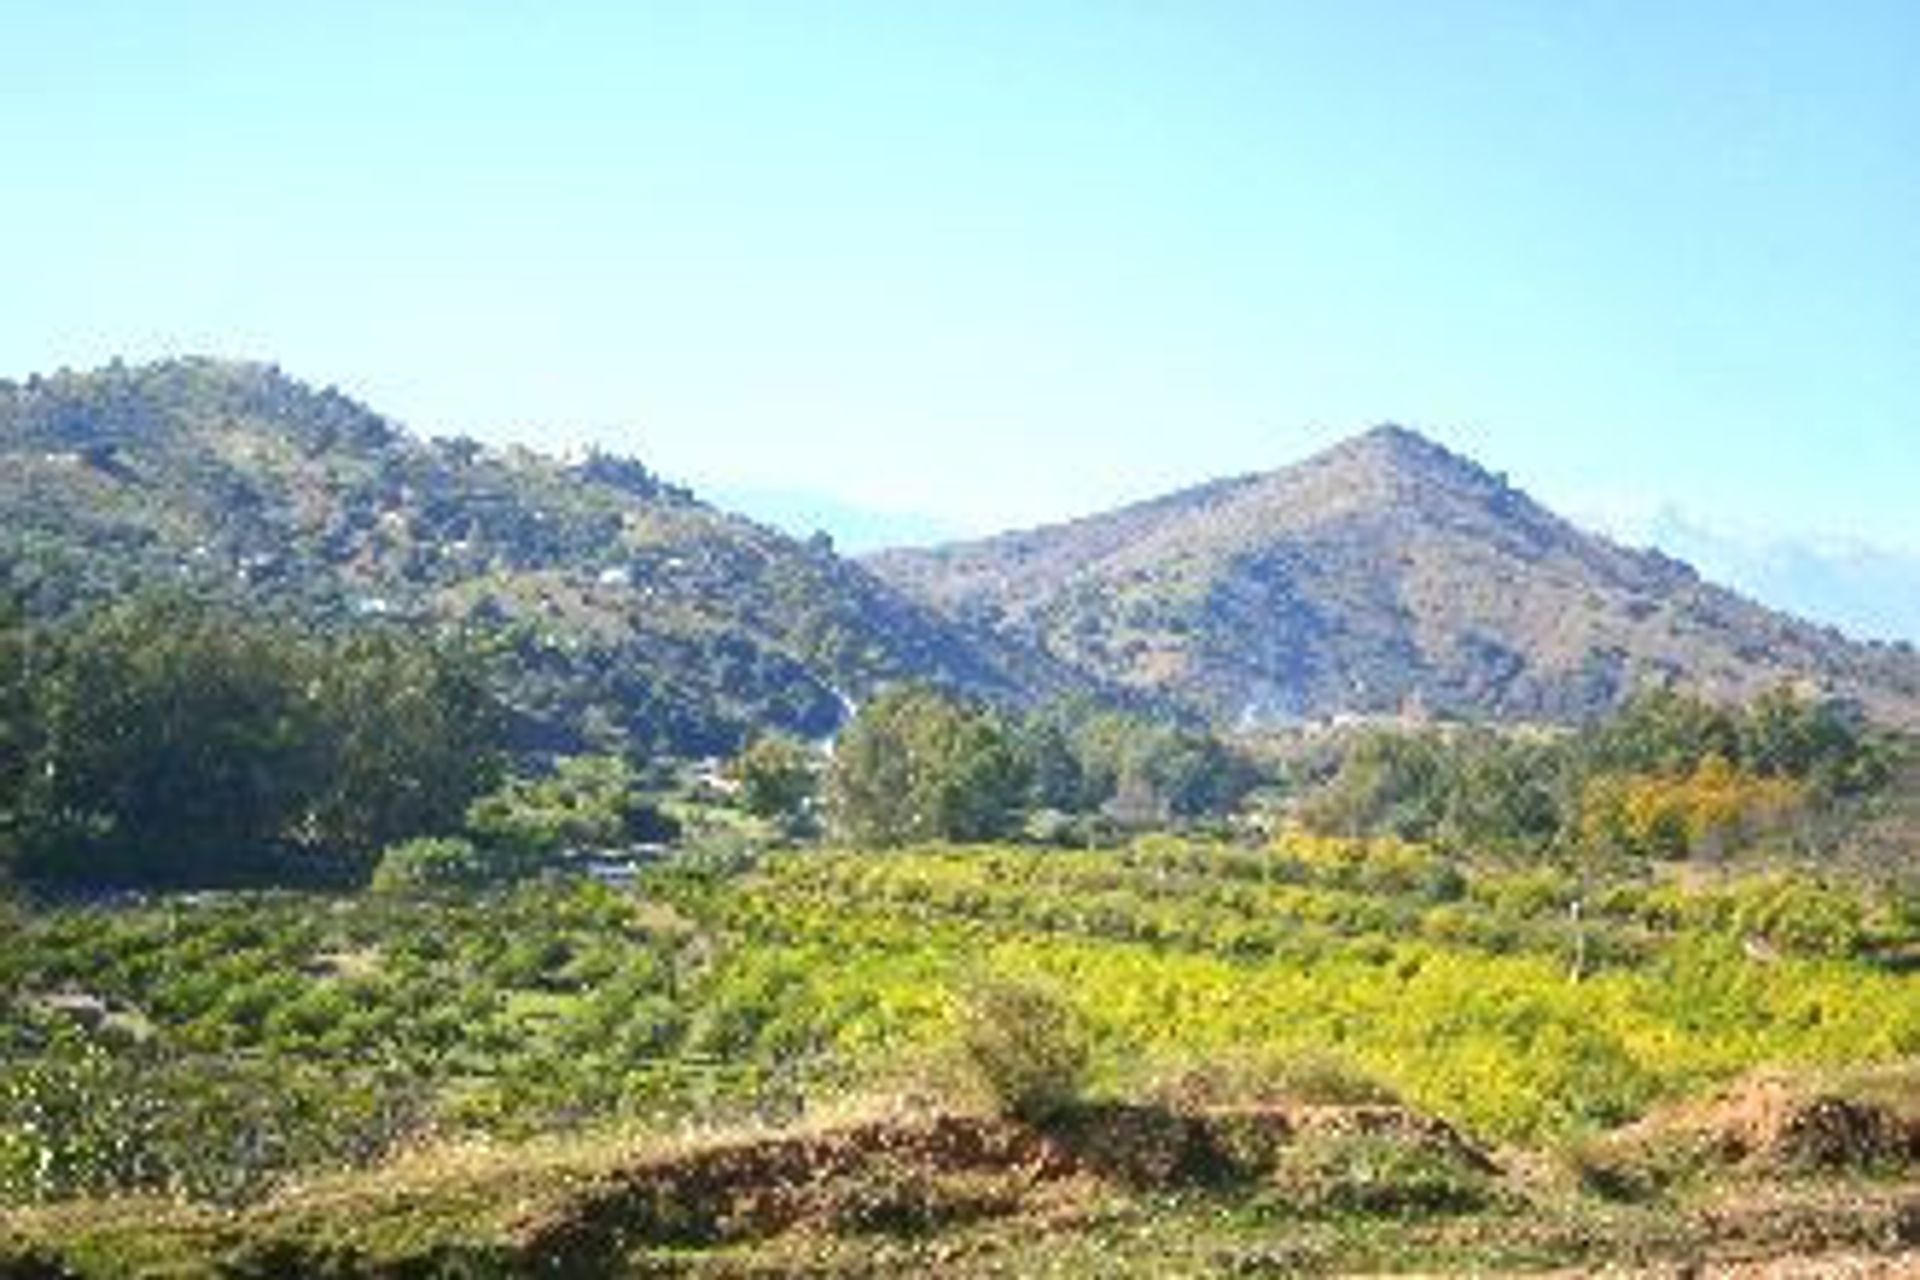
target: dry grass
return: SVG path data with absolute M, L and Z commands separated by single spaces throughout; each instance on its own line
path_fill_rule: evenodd
M 1920 1188 L 1895 1169 L 1881 1181 L 1861 1182 L 1851 1165 L 1804 1160 L 1796 1137 L 1836 1094 L 1836 1082 L 1764 1076 L 1615 1134 L 1610 1150 L 1616 1161 L 1663 1159 L 1674 1142 L 1723 1155 L 1693 1190 L 1640 1202 L 1601 1199 L 1539 1157 L 1479 1151 L 1445 1123 L 1392 1104 L 1080 1105 L 1039 1128 L 978 1111 L 942 1110 L 914 1090 L 844 1099 L 794 1125 L 608 1132 L 516 1142 L 439 1142 L 404 1151 L 374 1170 L 304 1180 L 249 1210 L 219 1211 L 152 1199 L 74 1203 L 0 1219 L 0 1276 L 37 1250 L 82 1275 L 161 1274 L 654 1274 L 1047 1274 L 1199 1275 L 1363 1268 L 1488 1274 L 1618 1266 L 1617 1274 L 1672 1274 L 1674 1264 L 1730 1276 L 1821 1275 L 1829 1262 L 1865 1276 L 1894 1275 L 1920 1238 Z M 1869 1109 L 1879 1094 L 1911 1102 L 1911 1073 L 1880 1073 L 1849 1082 L 1848 1105 Z M 1805 1269 L 1767 1270 L 1782 1257 Z

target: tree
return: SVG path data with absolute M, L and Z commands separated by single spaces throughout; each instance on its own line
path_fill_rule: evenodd
M 276 846 L 287 834 L 288 820 L 322 768 L 313 704 L 306 696 L 302 656 L 292 637 L 267 624 L 247 623 L 178 599 L 140 601 L 95 616 L 68 633 L 43 637 L 40 667 L 31 695 L 39 745 L 26 798 L 25 870 L 87 879 L 220 877 Z
M 1348 836 L 1388 834 L 1410 839 L 1430 838 L 1439 824 L 1445 799 L 1443 784 L 1445 769 L 1444 746 L 1430 737 L 1382 731 L 1364 736 L 1345 755 L 1335 776 L 1305 802 L 1301 816 L 1309 828 L 1324 834 Z
M 1550 845 L 1562 829 L 1565 812 L 1573 802 L 1565 796 L 1564 752 L 1547 743 L 1521 741 L 1482 731 L 1455 743 L 1445 759 L 1444 803 L 1436 834 L 1458 848 L 1475 851 L 1540 849 Z
M 1258 780 L 1251 762 L 1216 736 L 1111 711 L 1089 711 L 1065 730 L 1072 752 L 1071 771 L 1056 763 L 1063 784 L 1068 778 L 1078 783 L 1078 801 L 1069 807 L 1083 811 L 1103 809 L 1127 822 L 1148 823 L 1229 813 Z
M 0 629 L 0 840 L 16 845 L 22 875 L 99 884 L 133 881 L 187 883 L 359 871 L 387 842 L 455 829 L 468 803 L 494 776 L 500 720 L 481 670 L 460 652 L 400 634 L 326 637 L 178 596 L 146 597 L 64 624 Z
M 370 856 L 398 839 L 457 829 L 472 799 L 494 785 L 500 775 L 502 719 L 477 655 L 463 647 L 426 644 L 386 631 L 353 635 L 330 646 L 312 684 L 327 769 L 312 807 L 308 839 L 317 846 L 358 857 Z
M 514 778 L 472 804 L 466 822 L 475 840 L 484 848 L 508 852 L 531 863 L 576 849 L 595 849 L 623 844 L 632 838 L 640 810 L 632 768 L 621 756 L 604 755 L 564 758 L 549 777 L 536 779 Z
M 814 755 L 805 745 L 785 735 L 769 734 L 756 738 L 731 762 L 728 770 L 739 786 L 741 805 L 753 816 L 791 826 L 803 820 L 818 791 L 818 769 Z
M 1687 771 L 1710 755 L 1738 758 L 1740 729 L 1735 713 L 1698 697 L 1669 688 L 1658 688 L 1636 696 L 1605 722 L 1588 733 L 1584 744 L 1590 767 L 1624 772 L 1673 773 Z
M 1745 766 L 1758 774 L 1807 780 L 1826 795 L 1845 795 L 1870 791 L 1885 783 L 1890 771 L 1885 754 L 1870 741 L 1860 718 L 1833 701 L 1817 702 L 1799 697 L 1790 687 L 1782 686 L 1761 694 L 1747 709 L 1739 724 L 1740 757 Z
M 1179 818 L 1193 818 L 1230 813 L 1254 785 L 1256 775 L 1249 761 L 1212 734 L 1162 729 L 1145 739 L 1135 765 L 1162 801 L 1170 814 Z
M 1032 800 L 1036 808 L 1059 811 L 1076 811 L 1081 808 L 1086 782 L 1083 769 L 1067 727 L 1058 716 L 1041 714 L 1024 719 L 1015 729 L 1015 747 L 1030 778 Z
M 15 610 L 6 601 L 0 599 L 0 882 L 9 875 L 18 856 L 34 763 L 39 755 L 37 725 L 33 710 L 33 692 L 36 681 L 34 637 Z
M 924 687 L 906 686 L 886 691 L 864 706 L 838 740 L 828 778 L 829 805 L 834 825 L 842 837 L 856 843 L 883 846 L 913 842 L 982 840 L 1005 836 L 1015 829 L 1027 789 L 1028 775 L 1002 722 L 992 711 L 966 704 Z
M 1741 771 L 1723 757 L 1711 754 L 1688 772 L 1668 775 L 1597 775 L 1586 784 L 1578 826 L 1584 843 L 1600 852 L 1666 859 L 1722 855 L 1768 832 L 1780 830 L 1801 815 L 1805 805 L 1806 785 L 1793 780 Z

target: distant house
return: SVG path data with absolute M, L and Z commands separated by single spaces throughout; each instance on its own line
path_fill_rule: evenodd
M 693 779 L 697 788 L 722 796 L 734 796 L 740 789 L 739 780 L 730 774 L 725 761 L 715 757 L 708 757 L 694 764 Z

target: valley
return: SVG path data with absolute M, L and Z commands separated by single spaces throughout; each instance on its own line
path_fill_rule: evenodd
M 182 360 L 0 384 L 0 870 L 0 1276 L 1274 1275 L 1370 1272 L 1906 1275 L 1920 1250 L 1920 660 L 1764 609 L 1664 558 L 1585 534 L 1481 467 L 1403 428 L 1379 428 L 1306 461 L 1055 527 L 853 561 L 715 508 L 628 458 L 562 458 L 412 436 L 365 407 L 261 365 Z

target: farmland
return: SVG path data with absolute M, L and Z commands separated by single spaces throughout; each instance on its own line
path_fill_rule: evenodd
M 559 876 L 489 891 L 218 894 L 39 909 L 12 916 L 4 955 L 9 1043 L 0 1167 L 20 1242 L 111 1272 L 133 1242 L 127 1205 L 168 1205 L 193 1253 L 217 1224 L 264 1223 L 368 1261 L 431 1247 L 437 1227 L 416 1221 L 392 1240 L 393 1222 L 314 1208 L 314 1185 L 350 1197 L 462 1170 L 460 1242 L 485 1241 L 484 1213 L 570 1185 L 685 1146 L 835 1132 L 836 1116 L 906 1131 L 925 1122 L 1002 1124 L 958 1041 L 956 1010 L 971 983 L 1010 980 L 1058 994 L 1088 1045 L 1071 1115 L 1040 1123 L 1027 1141 L 1055 1141 L 1112 1113 L 1201 1116 L 1221 1108 L 1383 1108 L 1445 1126 L 1475 1163 L 1376 1138 L 1373 1163 L 1291 1149 L 1261 1185 L 1318 1177 L 1322 1204 L 1299 1211 L 1171 1186 L 1100 1203 L 1168 1250 L 1183 1216 L 1221 1214 L 1232 1249 L 1311 1240 L 1327 1259 L 1457 1249 L 1419 1225 L 1486 1223 L 1529 1195 L 1490 1170 L 1549 1167 L 1574 1189 L 1557 1213 L 1642 1214 L 1723 1188 L 1723 1172 L 1631 1145 L 1624 1127 L 1775 1074 L 1792 1089 L 1887 1097 L 1888 1142 L 1841 1160 L 1868 1203 L 1901 1180 L 1920 1033 L 1920 900 L 1909 885 L 1771 866 L 1591 870 L 1461 859 L 1412 842 L 1290 835 L 1257 845 L 1152 835 L 1106 851 L 951 845 L 890 851 L 812 849 L 669 859 L 630 890 Z M 819 1247 L 849 1264 L 949 1236 L 937 1214 L 885 1228 L 833 1233 Z M 1426 1193 L 1355 1198 L 1354 1178 L 1404 1179 Z M 634 1265 L 682 1239 L 639 1232 Z M 995 1257 L 991 1222 L 955 1237 Z M 756 1248 L 793 1249 L 790 1232 L 771 1232 Z M 1090 1248 L 1079 1226 L 1049 1247 Z

